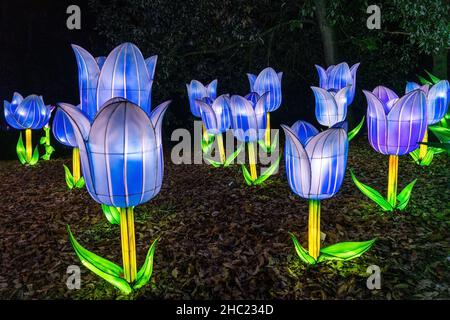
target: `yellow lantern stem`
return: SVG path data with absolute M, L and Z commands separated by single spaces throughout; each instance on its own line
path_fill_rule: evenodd
M 216 137 L 218 145 L 218 147 L 220 155 L 220 160 L 222 164 L 224 164 L 226 160 L 226 156 L 224 146 L 223 138 L 221 133 L 219 133 Z
M 265 143 L 267 147 L 270 147 L 271 145 L 271 135 L 270 118 L 270 114 L 271 113 L 267 112 L 267 126 L 265 134 Z
M 31 162 L 30 161 L 32 157 L 32 131 L 31 129 L 27 129 L 25 130 L 26 140 L 26 158 L 27 162 Z
M 389 158 L 389 167 L 388 186 L 387 199 L 390 204 L 394 207 L 396 206 L 397 198 L 397 189 L 398 167 L 398 156 L 396 155 L 390 155 Z
M 255 181 L 257 178 L 256 159 L 255 147 L 255 143 L 253 142 L 249 142 L 248 145 L 249 160 L 250 170 L 252 181 Z
M 420 160 L 424 159 L 428 151 L 428 146 L 425 144 L 420 144 L 419 151 L 419 160 Z M 425 133 L 424 137 L 422 142 L 427 143 L 428 141 L 428 130 L 426 130 Z
M 320 252 L 320 200 L 309 200 L 309 212 L 308 231 L 308 235 L 309 255 L 316 259 L 316 261 L 319 256 Z
M 209 141 L 209 136 L 206 129 L 205 125 L 202 122 L 202 129 L 203 137 L 206 143 L 210 142 Z
M 121 237 L 122 253 L 124 274 L 124 278 L 127 282 L 131 283 L 135 281 L 137 273 L 136 260 L 136 244 L 135 240 L 134 217 L 134 209 L 131 207 L 127 208 L 120 208 L 120 223 Z
M 78 182 L 81 177 L 80 172 L 80 160 L 79 149 L 77 148 L 73 148 L 73 161 L 72 159 L 73 165 L 73 176 L 75 184 L 77 182 Z

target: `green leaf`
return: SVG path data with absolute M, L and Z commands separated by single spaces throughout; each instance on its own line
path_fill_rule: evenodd
M 205 159 L 208 163 L 216 168 L 223 166 L 222 165 L 222 163 L 218 162 L 208 158 L 205 155 Z
M 416 163 L 416 164 L 420 164 L 419 155 L 419 149 L 415 149 L 414 151 L 410 152 L 410 155 Z
M 363 242 L 343 242 L 332 245 L 327 247 L 320 250 L 321 254 L 319 257 L 319 262 L 326 260 L 336 260 L 347 261 L 359 257 L 371 248 L 376 240 L 376 239 Z
M 203 153 L 208 153 L 213 145 L 215 140 L 215 136 L 213 135 L 208 135 L 208 141 L 205 140 L 203 135 L 202 138 L 201 145 Z
M 258 140 L 258 142 L 259 146 L 263 149 L 265 153 L 269 153 L 273 152 L 276 148 L 278 144 L 278 138 L 279 132 L 277 132 L 273 139 L 273 144 L 269 146 L 266 145 L 265 140 L 266 139 Z
M 276 171 L 278 167 L 280 162 L 281 156 L 278 157 L 278 158 L 271 167 L 270 167 L 259 177 L 255 180 L 253 184 L 255 185 L 259 185 L 263 183 L 266 180 Z
M 258 140 L 258 142 L 259 146 L 263 149 L 265 153 L 269 153 L 270 151 L 270 147 L 265 144 L 265 140 Z
M 40 138 L 40 144 L 42 145 L 46 143 L 47 139 L 44 135 L 43 137 Z
M 39 158 L 39 153 L 38 146 L 36 146 L 33 153 L 32 157 L 29 162 L 29 165 L 33 166 L 38 162 Z
M 122 291 L 123 293 L 128 294 L 132 292 L 132 290 L 130 286 L 125 280 L 120 277 L 123 273 L 123 268 L 89 251 L 80 245 L 76 240 L 71 232 L 70 228 L 71 227 L 67 226 L 67 230 L 69 235 L 69 239 L 76 253 L 83 265 L 96 274 Z
M 224 164 L 224 167 L 228 167 L 236 158 L 239 155 L 243 148 L 245 144 L 243 143 L 241 144 L 240 144 L 237 150 L 231 155 L 226 160 Z
M 84 177 L 80 177 L 80 179 L 76 182 L 74 187 L 80 189 L 84 187 L 85 186 L 85 182 Z
M 450 141 L 450 128 L 441 127 L 439 126 L 434 125 L 428 127 L 435 135 L 440 141 L 442 143 L 449 143 Z
M 16 146 L 16 152 L 21 163 L 23 165 L 27 162 L 26 159 L 26 150 L 24 146 L 22 137 L 22 133 L 20 133 L 17 145 Z
M 360 122 L 354 129 L 349 132 L 348 136 L 348 140 L 350 141 L 358 134 L 361 129 L 363 125 L 365 120 L 365 116 L 363 116 L 362 120 Z
M 393 211 L 394 208 L 392 206 L 388 201 L 384 199 L 382 195 L 379 192 L 372 188 L 358 181 L 354 174 L 352 170 L 350 170 L 351 176 L 353 181 L 360 191 L 370 199 L 377 203 L 384 211 Z
M 120 214 L 119 210 L 115 207 L 111 206 L 108 206 L 104 204 L 101 205 L 102 210 L 106 217 L 109 222 L 114 225 L 120 225 Z
M 304 249 L 298 241 L 294 234 L 289 232 L 289 234 L 294 244 L 294 245 L 296 252 L 301 260 L 306 263 L 312 265 L 316 264 L 317 263 L 315 259 L 311 256 L 308 254 L 307 250 Z
M 419 75 L 417 75 L 418 78 L 422 85 L 427 85 L 425 84 L 432 85 L 433 85 L 433 83 L 423 77 Z
M 253 185 L 253 181 L 251 175 L 248 170 L 245 166 L 245 165 L 242 164 L 241 166 L 242 168 L 243 174 L 246 184 L 250 186 Z
M 157 238 L 150 247 L 143 265 L 137 274 L 137 279 L 134 285 L 133 284 L 133 289 L 137 290 L 148 283 L 151 277 L 153 269 L 154 254 L 155 252 L 156 246 L 160 238 Z
M 439 82 L 440 80 L 440 79 L 429 72 L 430 71 L 425 70 L 425 71 L 428 75 L 430 78 L 432 82 L 432 84 L 435 84 Z
M 74 180 L 69 168 L 65 165 L 63 165 L 65 173 L 65 179 L 66 183 L 69 188 L 69 189 L 73 189 L 74 185 Z
M 432 148 L 428 148 L 427 152 L 424 158 L 421 160 L 420 165 L 423 166 L 429 166 L 431 163 L 433 159 L 434 155 L 434 150 Z
M 404 210 L 406 207 L 410 199 L 412 190 L 414 186 L 417 181 L 417 179 L 416 179 L 409 184 L 398 194 L 397 199 L 399 203 L 398 204 L 396 208 L 399 210 Z

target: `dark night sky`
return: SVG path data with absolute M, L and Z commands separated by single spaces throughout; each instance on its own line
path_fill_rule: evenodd
M 95 37 L 96 33 L 93 26 L 94 19 L 88 10 L 87 1 L 68 0 L 41 0 L 37 1 L 25 0 L 2 0 L 0 6 L 0 42 L 1 46 L 0 55 L 0 72 L 1 76 L 0 93 L 2 100 L 10 100 L 14 91 L 18 91 L 25 96 L 34 93 L 43 95 L 46 103 L 54 104 L 61 101 L 76 103 L 78 98 L 77 73 L 76 61 L 69 44 L 74 43 L 90 48 L 96 54 Z M 81 31 L 69 30 L 66 26 L 67 17 L 66 10 L 70 4 L 76 4 L 80 6 L 82 13 L 82 27 Z

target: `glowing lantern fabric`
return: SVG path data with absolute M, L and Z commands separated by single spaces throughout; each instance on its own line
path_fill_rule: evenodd
M 45 105 L 42 96 L 32 95 L 29 96 L 24 99 L 19 93 L 14 93 L 12 102 L 4 101 L 4 113 L 7 123 L 13 128 L 21 130 L 26 129 L 40 129 L 47 125 L 51 117 L 52 107 Z
M 52 129 L 53 134 L 57 141 L 66 146 L 76 148 L 77 146 L 76 139 L 72 125 L 69 119 L 66 115 L 61 109 L 57 109 L 55 116 L 53 120 Z M 78 105 L 77 108 L 80 109 L 80 105 Z
M 428 125 L 434 124 L 440 121 L 445 115 L 448 109 L 449 103 L 449 90 L 450 88 L 448 80 L 441 80 L 430 88 L 429 85 L 420 86 L 420 85 L 414 82 L 409 82 L 407 83 L 405 92 L 408 93 L 414 90 L 420 89 L 425 93 L 427 100 L 427 121 Z
M 88 118 L 77 108 L 68 104 L 59 104 L 60 109 L 68 116 L 72 124 L 80 153 L 82 167 L 87 189 L 95 201 L 105 205 L 123 208 L 135 206 L 148 201 L 160 192 L 163 176 L 163 154 L 161 136 L 161 127 L 164 114 L 170 102 L 166 102 L 158 106 L 149 117 L 143 109 L 131 102 L 121 98 L 116 98 L 107 102 L 102 108 L 91 125 Z
M 412 91 L 400 98 L 390 89 L 379 85 L 373 92 L 363 90 L 367 100 L 368 106 L 367 114 L 368 134 L 368 138 L 371 145 L 376 151 L 386 155 L 403 155 L 415 150 L 419 147 L 419 142 L 422 141 L 427 128 L 426 103 L 426 98 L 425 93 L 421 90 L 416 90 Z
M 356 88 L 356 74 L 360 63 L 356 63 L 350 68 L 346 61 L 337 65 L 333 65 L 329 66 L 326 70 L 323 67 L 316 65 L 315 66 L 318 72 L 319 78 L 319 84 L 320 88 L 330 92 L 337 92 L 342 89 L 348 86 L 352 86 L 351 87 L 347 94 L 347 105 L 349 105 L 353 102 L 355 94 Z
M 265 134 L 266 126 L 266 102 L 269 95 L 268 91 L 260 97 L 255 93 L 248 95 L 247 98 L 237 95 L 232 96 L 230 102 L 231 120 L 231 124 L 234 136 L 241 142 L 254 142 L 263 138 Z
M 222 95 L 213 101 L 208 97 L 207 97 L 202 100 L 195 100 L 199 108 L 200 108 L 202 120 L 208 133 L 215 135 L 225 132 L 229 129 L 231 124 L 230 101 L 229 95 Z
M 332 91 L 328 91 L 324 89 L 317 87 L 311 87 L 314 93 L 315 99 L 315 112 L 316 118 L 320 124 L 329 127 L 331 127 L 337 123 L 344 121 L 346 119 L 348 103 L 348 96 L 352 86 L 348 86 L 343 88 L 336 92 Z
M 133 43 L 124 43 L 115 48 L 107 57 L 101 57 L 95 58 L 86 50 L 76 45 L 72 45 L 77 60 L 78 68 L 80 99 L 82 111 L 91 122 L 104 103 L 112 98 L 121 97 L 126 99 L 139 106 L 149 115 L 151 111 L 151 93 L 157 58 L 156 55 L 145 60 L 140 50 Z
M 256 93 L 260 96 L 268 92 L 266 107 L 266 112 L 272 112 L 278 109 L 282 102 L 282 97 L 281 84 L 283 73 L 281 72 L 278 73 L 273 69 L 269 67 L 261 71 L 259 75 L 257 76 L 253 74 L 247 74 L 248 79 L 250 84 L 250 91 Z
M 190 107 L 191 113 L 196 117 L 201 118 L 201 111 L 199 105 L 197 104 L 197 100 L 203 100 L 206 98 L 213 100 L 215 100 L 217 96 L 217 86 L 218 80 L 214 80 L 206 86 L 205 86 L 200 82 L 196 80 L 192 80 L 191 83 L 186 85 L 187 89 Z
M 305 199 L 316 200 L 321 200 L 333 197 L 339 190 L 342 184 L 345 174 L 348 152 L 348 141 L 346 127 L 346 123 L 340 123 L 331 128 L 320 133 L 314 126 L 307 122 L 303 121 L 298 121 L 291 127 L 282 125 L 286 135 L 285 156 L 287 178 L 290 186 L 294 193 Z

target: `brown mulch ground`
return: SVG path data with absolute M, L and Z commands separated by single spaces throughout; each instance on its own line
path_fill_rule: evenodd
M 292 194 L 286 181 L 283 164 L 280 172 L 261 187 L 246 187 L 238 165 L 227 169 L 215 169 L 206 165 L 173 165 L 166 159 L 164 187 L 156 198 L 136 209 L 138 264 L 142 263 L 150 243 L 158 236 L 162 237 L 156 251 L 152 283 L 127 298 L 82 266 L 69 244 L 65 226 L 69 224 L 78 241 L 88 249 L 117 263 L 121 261 L 119 228 L 107 222 L 100 208 L 85 191 L 70 191 L 66 188 L 62 163 L 70 165 L 70 159 L 43 161 L 35 168 L 23 167 L 16 161 L 0 161 L 0 298 L 7 299 L 162 299 L 272 299 L 435 299 L 450 298 L 450 228 L 450 164 L 449 157 L 441 154 L 436 157 L 431 167 L 423 168 L 414 164 L 408 155 L 400 159 L 399 189 L 418 177 L 408 209 L 402 213 L 384 214 L 353 185 L 348 171 L 342 190 L 336 197 L 322 202 L 322 230 L 326 235 L 324 246 L 342 241 L 358 241 L 379 238 L 374 247 L 362 257 L 350 262 L 330 262 L 309 268 L 298 261 L 287 231 L 295 232 L 306 247 L 307 201 Z M 351 145 L 348 165 L 361 181 L 385 193 L 387 178 L 387 157 L 374 152 L 363 137 L 358 137 Z M 67 266 L 81 265 L 82 285 L 80 290 L 67 290 Z M 378 265 L 382 271 L 381 290 L 369 290 L 366 286 L 368 265 Z

